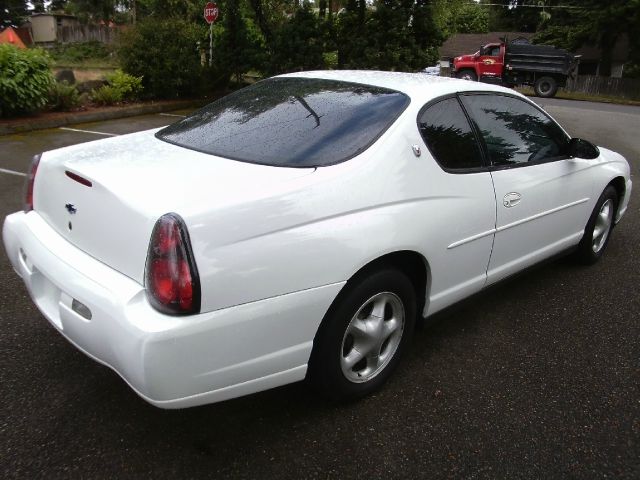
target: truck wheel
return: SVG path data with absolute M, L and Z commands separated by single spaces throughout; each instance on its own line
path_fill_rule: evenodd
M 477 76 L 473 70 L 471 70 L 465 69 L 467 70 L 462 70 L 458 72 L 457 71 L 456 77 L 460 79 L 468 80 L 473 81 L 477 81 Z
M 553 77 L 545 76 L 536 80 L 534 87 L 534 90 L 537 96 L 541 97 L 546 98 L 554 97 L 558 90 L 558 86 L 556 81 Z

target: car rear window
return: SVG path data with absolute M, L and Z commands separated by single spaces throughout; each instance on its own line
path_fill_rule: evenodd
M 314 167 L 331 165 L 350 159 L 366 149 L 393 123 L 409 104 L 409 98 L 404 94 L 390 89 L 333 80 L 298 78 L 271 78 L 257 83 L 220 99 L 194 113 L 188 117 L 157 132 L 156 138 L 187 148 L 222 157 L 246 162 L 287 167 Z

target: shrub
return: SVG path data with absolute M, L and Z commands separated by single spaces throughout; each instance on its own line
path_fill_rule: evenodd
M 49 91 L 53 83 L 53 77 L 50 70 L 50 58 L 42 49 L 21 49 L 9 44 L 0 44 L 0 116 L 10 116 L 32 112 L 46 106 L 49 96 Z
M 93 102 L 99 105 L 112 105 L 120 102 L 123 100 L 123 96 L 122 92 L 118 89 L 110 85 L 104 85 L 96 90 L 92 91 L 91 98 Z
M 66 80 L 61 82 L 55 82 L 52 87 L 49 93 L 49 106 L 52 110 L 67 111 L 77 107 L 80 105 L 79 93 L 74 85 L 70 85 Z
M 84 93 L 90 94 L 92 91 L 97 89 L 109 83 L 105 80 L 88 80 L 83 82 L 79 82 L 75 85 L 78 91 L 81 95 Z
M 151 96 L 165 98 L 173 98 L 196 93 L 201 85 L 203 74 L 197 42 L 206 38 L 206 31 L 204 26 L 176 19 L 167 20 L 147 19 L 121 34 L 117 51 L 123 70 L 135 76 L 142 76 L 142 83 L 145 92 Z
M 142 77 L 136 77 L 125 73 L 121 70 L 117 70 L 112 74 L 108 75 L 107 80 L 108 84 L 96 89 L 91 92 L 91 97 L 94 102 L 100 105 L 112 105 L 124 101 L 136 100 L 142 91 Z
M 120 70 L 116 70 L 114 73 L 107 76 L 107 80 L 109 85 L 120 92 L 123 100 L 137 100 L 143 89 L 142 82 L 143 78 L 142 76 L 138 77 L 127 74 Z

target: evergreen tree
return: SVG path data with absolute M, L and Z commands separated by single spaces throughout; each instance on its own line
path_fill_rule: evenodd
M 258 66 L 261 62 L 260 53 L 265 50 L 254 30 L 249 23 L 247 12 L 242 9 L 241 0 L 226 0 L 222 5 L 219 21 L 219 31 L 214 54 L 217 60 L 229 73 L 234 75 L 237 81 L 241 80 L 241 75 L 249 70 Z
M 433 8 L 434 2 L 427 0 L 381 0 L 375 3 L 375 8 L 362 12 L 360 3 L 353 1 L 347 2 L 347 11 L 338 18 L 338 36 L 339 64 L 341 68 L 360 68 L 388 70 L 416 71 L 437 60 L 437 46 L 441 44 L 444 38 L 443 32 L 435 20 Z
M 312 11 L 310 5 L 305 2 L 303 6 L 297 9 L 292 17 L 288 22 L 278 29 L 273 53 L 271 57 L 271 67 L 274 72 L 287 72 L 323 68 L 324 40 L 320 20 Z
M 50 5 L 49 3 L 48 10 L 51 12 L 63 12 L 65 9 L 68 0 L 51 0 Z
M 27 6 L 24 0 L 3 0 L 0 6 L 0 30 L 1 30 L 9 26 L 19 27 L 28 15 Z
M 457 33 L 485 33 L 489 31 L 489 9 L 479 4 L 472 0 L 450 0 L 448 1 L 440 1 L 437 6 L 444 18 L 444 23 L 443 28 L 447 36 Z
M 356 1 L 349 1 L 346 6 L 345 11 L 336 19 L 337 25 L 338 68 L 366 68 L 365 52 L 368 42 L 365 20 L 367 13 L 365 10 L 365 16 L 361 16 L 358 12 L 358 7 Z
M 640 66 L 640 39 L 637 34 L 640 27 L 640 0 L 608 0 L 605 4 L 599 0 L 563 0 L 563 5 L 577 7 L 572 9 L 560 9 L 554 10 L 543 24 L 535 38 L 537 43 L 546 43 L 574 50 L 585 44 L 595 45 L 601 49 L 602 53 L 600 68 L 600 75 L 610 76 L 614 48 L 621 36 L 626 35 L 629 41 L 631 62 Z
M 547 16 L 548 12 L 539 7 L 547 6 L 556 3 L 552 0 L 482 0 L 482 3 L 488 3 L 493 5 L 484 8 L 490 8 L 489 31 L 508 31 L 535 32 Z

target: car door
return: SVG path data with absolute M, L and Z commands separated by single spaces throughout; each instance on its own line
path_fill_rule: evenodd
M 484 144 L 485 152 L 490 162 L 496 200 L 496 230 L 493 249 L 487 275 L 489 284 L 579 242 L 589 215 L 589 200 L 592 193 L 592 161 L 569 158 L 567 152 L 570 138 L 545 112 L 522 98 L 497 93 L 462 95 L 463 104 L 472 118 Z
M 430 198 L 429 207 L 417 221 L 425 227 L 424 247 L 431 271 L 429 314 L 434 312 L 481 289 L 486 284 L 486 272 L 491 252 L 495 222 L 495 199 L 491 175 L 484 160 L 478 140 L 458 99 L 454 94 L 431 102 L 422 108 L 418 116 L 418 125 L 422 138 L 435 161 L 424 161 L 416 164 L 423 169 L 415 176 L 423 192 Z
M 481 64 L 480 67 L 481 76 L 486 77 L 491 77 L 500 78 L 503 70 L 503 55 L 501 55 L 501 48 L 500 44 L 493 44 L 484 46 L 483 52 L 477 60 Z

